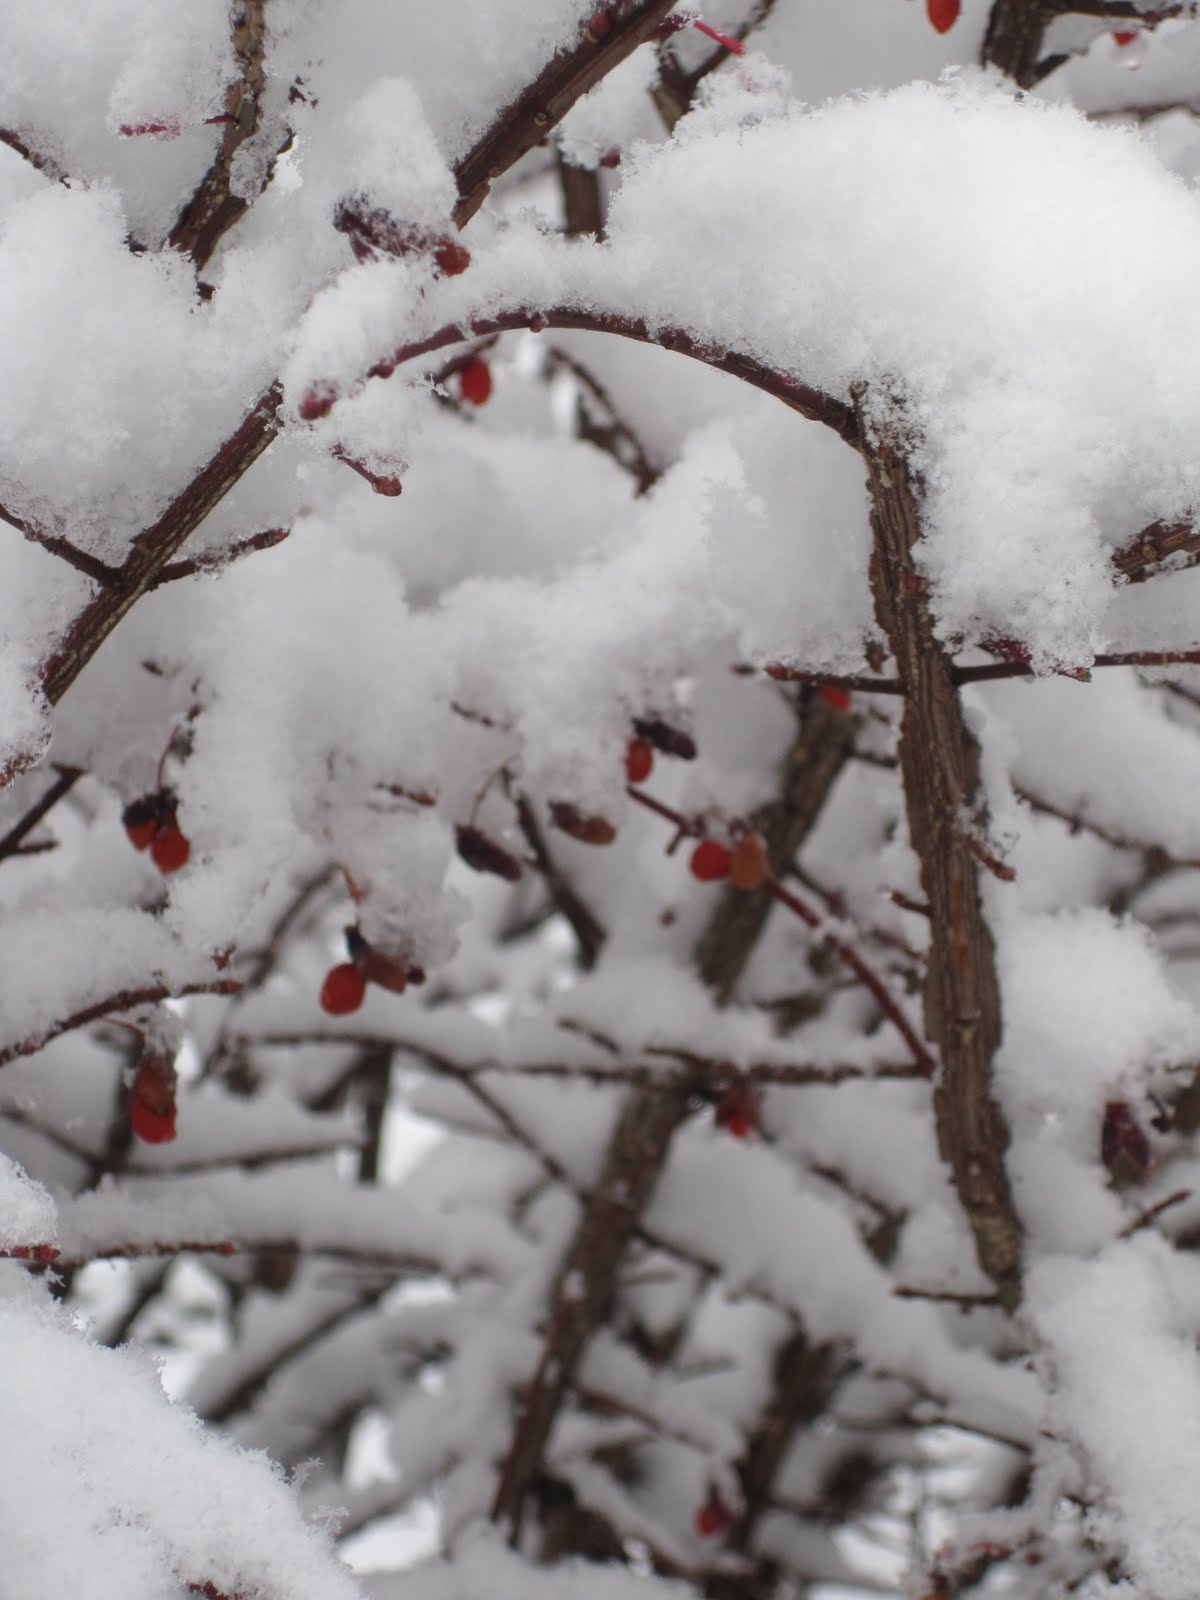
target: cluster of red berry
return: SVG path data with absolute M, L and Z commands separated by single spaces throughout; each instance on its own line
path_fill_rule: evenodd
M 170 789 L 162 788 L 130 803 L 122 814 L 123 825 L 131 842 L 138 851 L 148 851 L 155 864 L 164 875 L 174 873 L 186 864 L 190 856 L 190 842 L 179 827 L 177 818 L 178 802 Z
M 417 986 L 425 982 L 426 975 L 423 968 L 408 959 L 390 955 L 368 942 L 355 925 L 345 929 L 349 961 L 334 966 L 326 975 L 320 993 L 320 1005 L 328 1014 L 340 1016 L 354 1012 L 362 1005 L 369 982 L 395 993 L 402 994 L 410 985 Z

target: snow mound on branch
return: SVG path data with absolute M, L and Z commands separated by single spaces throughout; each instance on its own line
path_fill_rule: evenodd
M 1046 659 L 1086 659 L 1097 647 L 1111 590 L 1110 553 L 1155 517 L 1174 517 L 1200 502 L 1200 464 L 1186 443 L 1200 425 L 1200 402 L 1188 355 L 1200 330 L 1194 286 L 1200 265 L 1200 210 L 1195 197 L 1128 131 L 1093 127 L 1072 110 L 1019 101 L 972 78 L 958 78 L 755 121 L 753 85 L 730 91 L 681 127 L 677 145 L 643 153 L 615 199 L 608 232 L 634 309 L 664 323 L 681 321 L 720 347 L 740 349 L 841 397 L 856 380 L 899 400 L 899 419 L 915 436 L 927 493 L 928 538 L 924 556 L 944 634 L 1015 633 Z
M 732 72 L 667 145 L 641 147 L 624 166 L 604 245 L 563 243 L 520 223 L 472 239 L 472 270 L 424 293 L 401 263 L 345 275 L 318 298 L 300 328 L 287 374 L 289 395 L 325 377 L 347 392 L 376 361 L 443 329 L 556 305 L 581 308 L 601 327 L 639 319 L 652 330 L 681 329 L 716 352 L 736 351 L 847 404 L 853 386 L 863 382 L 873 423 L 900 429 L 924 484 L 926 537 L 920 554 L 944 638 L 1020 637 L 1041 665 L 1086 662 L 1106 641 L 1106 615 L 1114 592 L 1111 555 L 1154 519 L 1178 519 L 1200 503 L 1200 400 L 1190 356 L 1200 338 L 1200 203 L 1134 132 L 1089 124 L 1072 109 L 1022 100 L 965 74 L 811 109 L 789 102 L 761 60 Z
M 29 1177 L 21 1166 L 4 1155 L 0 1155 L 0 1249 L 7 1250 L 39 1244 L 53 1244 L 58 1238 L 56 1209 L 49 1193 L 42 1185 Z
M 1200 1364 L 1195 1347 L 1195 1326 L 1200 1304 L 1200 1277 L 1194 1264 L 1151 1233 L 1112 1246 L 1092 1262 L 1052 1259 L 1040 1263 L 1029 1278 L 1027 1312 L 1050 1348 L 1054 1374 L 1051 1426 L 1068 1431 L 1081 1445 L 1108 1498 L 1089 1513 L 1094 1535 L 1123 1545 L 1139 1591 L 1167 1600 L 1181 1600 L 1195 1592 L 1195 1574 L 1200 1561 L 1200 1536 L 1192 1510 L 1195 1463 L 1200 1455 Z
M 356 1584 L 335 1562 L 320 1536 L 305 1525 L 286 1485 L 264 1457 L 251 1455 L 204 1431 L 196 1417 L 167 1401 L 146 1363 L 129 1353 L 90 1346 L 63 1314 L 22 1286 L 0 1306 L 0 1337 L 6 1354 L 0 1377 L 0 1412 L 4 1417 L 0 1459 L 6 1490 L 0 1529 L 5 1555 L 5 1589 L 11 1595 L 86 1594 L 90 1600 L 157 1600 L 188 1585 L 211 1585 L 218 1592 L 279 1600 L 354 1600 Z

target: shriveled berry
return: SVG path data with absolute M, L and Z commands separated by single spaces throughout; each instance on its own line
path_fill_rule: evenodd
M 647 742 L 640 738 L 630 740 L 627 746 L 625 761 L 627 781 L 632 784 L 640 784 L 648 778 L 653 768 L 654 760 L 653 750 Z
M 551 801 L 549 807 L 552 820 L 557 827 L 579 841 L 591 845 L 602 846 L 611 844 L 616 837 L 616 827 L 602 816 L 585 814 L 567 802 Z
M 1141 1182 L 1147 1175 L 1154 1159 L 1150 1142 L 1128 1102 L 1124 1100 L 1111 1100 L 1106 1103 L 1101 1131 L 1101 1159 L 1117 1185 Z
M 927 0 L 927 13 L 930 22 L 937 32 L 943 34 L 949 31 L 958 19 L 961 9 L 961 0 Z
M 636 734 L 655 749 L 682 760 L 695 760 L 697 753 L 696 744 L 690 735 L 658 718 L 634 718 L 633 723 Z
M 363 1004 L 368 980 L 360 969 L 352 963 L 343 963 L 332 968 L 326 976 L 320 992 L 320 1006 L 330 1015 L 345 1015 L 355 1011 Z
M 755 831 L 742 836 L 730 853 L 729 872 L 731 880 L 737 888 L 749 891 L 757 890 L 763 885 L 770 873 L 770 867 L 766 843 L 761 834 Z
M 301 399 L 297 407 L 298 415 L 302 420 L 311 422 L 323 418 L 332 410 L 337 398 L 337 390 L 331 382 L 321 381 L 310 386 Z
M 444 237 L 437 242 L 434 251 L 434 261 L 439 271 L 446 276 L 455 276 L 465 272 L 470 265 L 471 259 L 469 250 L 455 239 Z
M 182 868 L 190 858 L 190 842 L 175 823 L 157 828 L 150 845 L 150 855 L 158 869 L 165 875 L 169 875 Z
M 464 862 L 478 872 L 494 874 L 511 882 L 519 881 L 523 875 L 523 869 L 518 859 L 473 825 L 457 825 L 455 831 L 457 853 Z
M 410 980 L 410 972 L 406 963 L 382 950 L 365 939 L 357 927 L 348 927 L 346 931 L 347 943 L 352 962 L 368 981 L 395 993 L 404 993 Z
M 131 842 L 138 851 L 145 851 L 150 847 L 159 825 L 158 818 L 153 809 L 144 799 L 132 803 L 124 809 L 122 818 L 123 824 Z
M 704 839 L 698 844 L 693 852 L 690 863 L 690 872 L 701 882 L 712 882 L 721 880 L 729 876 L 731 865 L 730 851 L 716 840 Z
M 493 386 L 490 368 L 487 362 L 477 358 L 468 362 L 459 372 L 459 388 L 463 400 L 475 406 L 481 406 L 487 402 L 492 393 Z

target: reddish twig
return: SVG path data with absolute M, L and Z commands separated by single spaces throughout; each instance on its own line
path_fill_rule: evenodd
M 114 1012 L 125 1011 L 141 1005 L 198 995 L 233 995 L 240 990 L 242 984 L 232 979 L 217 979 L 174 987 L 162 984 L 121 991 L 84 1008 L 52 1026 L 34 1038 L 0 1048 L 0 1066 L 34 1054 L 54 1039 Z
M 148 586 L 148 590 L 154 590 L 164 584 L 200 574 L 216 574 L 232 563 L 253 552 L 274 548 L 289 537 L 291 529 L 287 527 L 267 529 L 239 540 L 227 549 L 169 563 L 163 568 Z

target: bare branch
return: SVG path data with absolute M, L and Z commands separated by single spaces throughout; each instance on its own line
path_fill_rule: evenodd
M 671 11 L 674 0 L 620 0 L 603 13 L 607 25 L 603 29 L 586 24 L 576 47 L 558 52 L 514 102 L 502 109 L 490 127 L 455 167 L 460 197 L 452 215 L 459 228 L 465 226 L 486 198 L 492 182 L 541 141 L 566 115 L 573 105 L 646 40 Z
M 19 848 L 26 837 L 60 800 L 64 798 L 83 774 L 83 769 L 65 766 L 56 767 L 59 775 L 43 795 L 7 833 L 0 837 L 0 860 L 21 852 Z
M 221 143 L 217 155 L 168 235 L 168 245 L 191 257 L 198 270 L 211 258 L 222 237 L 245 213 L 251 201 L 233 191 L 234 166 L 240 151 L 258 131 L 265 88 L 266 0 L 239 0 L 232 6 L 232 46 L 239 73 L 227 92 Z M 264 167 L 263 182 L 269 181 L 270 165 Z
M 77 1012 L 45 1030 L 35 1037 L 0 1048 L 0 1067 L 36 1053 L 52 1040 L 109 1014 L 128 1010 L 141 1005 L 196 995 L 229 995 L 237 993 L 241 985 L 234 979 L 218 979 L 175 986 L 160 984 L 120 991 Z
M 148 593 L 164 584 L 200 574 L 216 574 L 232 563 L 251 553 L 273 548 L 288 538 L 291 532 L 291 528 L 273 528 L 262 531 L 239 540 L 226 549 L 195 557 L 168 563 L 147 586 Z
M 965 818 L 987 837 L 977 745 L 964 717 L 951 661 L 935 635 L 926 588 L 914 570 L 913 549 L 922 535 L 917 491 L 899 442 L 884 436 L 872 439 L 866 452 L 874 538 L 871 577 L 877 615 L 906 688 L 899 752 L 911 843 L 920 863 L 922 891 L 930 906 L 930 946 L 924 986 L 925 1030 L 941 1054 L 942 1069 L 934 1098 L 938 1140 L 974 1235 L 977 1257 L 1008 1310 L 1019 1303 L 1022 1233 L 1005 1166 L 1009 1130 L 992 1090 L 991 1063 L 1001 1037 L 1001 1001 L 992 936 L 982 906 L 975 858 L 964 832 Z

